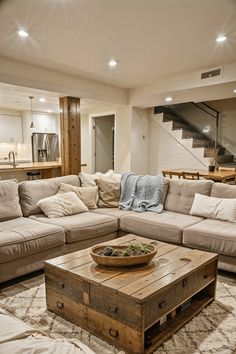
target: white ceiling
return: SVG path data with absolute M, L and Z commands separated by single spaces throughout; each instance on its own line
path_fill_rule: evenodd
M 151 83 L 161 77 L 209 68 L 236 60 L 236 0 L 39 0 L 0 0 L 0 54 L 12 58 L 65 72 L 118 86 L 125 88 L 131 88 Z M 215 38 L 220 32 L 228 35 L 227 43 L 216 43 Z M 31 35 L 27 38 L 19 38 L 16 31 L 20 28 L 25 28 Z M 110 69 L 106 64 L 111 57 L 119 60 L 119 65 L 114 69 Z

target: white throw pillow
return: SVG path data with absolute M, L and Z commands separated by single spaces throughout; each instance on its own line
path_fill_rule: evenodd
M 215 219 L 233 222 L 236 222 L 236 198 L 221 198 L 211 197 L 195 193 L 194 199 L 190 213 L 191 215 L 202 216 L 202 217 Z
M 121 178 L 121 174 L 115 174 L 113 170 L 109 170 L 109 171 L 105 173 L 97 172 L 95 174 L 91 174 L 82 172 L 80 172 L 79 177 L 81 181 L 81 186 L 83 187 L 96 186 L 95 178 L 96 179 L 100 179 L 104 180 L 108 182 L 120 182 Z
M 84 212 L 89 210 L 74 192 L 68 192 L 66 193 L 59 193 L 53 196 L 42 199 L 38 201 L 37 205 L 43 212 L 49 218 L 56 218 L 68 215 Z
M 98 188 L 97 186 L 91 187 L 80 187 L 74 186 L 69 184 L 61 183 L 58 191 L 60 193 L 66 193 L 70 191 L 74 192 L 81 200 L 87 207 L 89 209 L 96 209 L 97 207 Z

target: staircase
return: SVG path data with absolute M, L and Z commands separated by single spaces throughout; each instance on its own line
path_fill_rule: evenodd
M 182 117 L 178 115 L 168 107 L 163 106 L 159 106 L 154 108 L 154 114 L 163 113 L 162 118 L 158 117 L 159 123 L 163 123 L 163 127 L 170 132 L 172 130 L 174 137 L 186 148 L 191 149 L 191 153 L 206 166 L 208 166 L 208 149 L 210 146 L 213 147 L 215 143 L 210 137 L 206 135 L 188 122 Z M 218 166 L 232 167 L 236 167 L 236 163 L 234 161 L 235 157 L 221 145 L 218 143 L 218 151 L 217 162 Z

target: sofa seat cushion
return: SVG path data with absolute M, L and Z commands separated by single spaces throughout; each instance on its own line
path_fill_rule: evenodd
M 205 219 L 199 223 L 189 227 L 184 230 L 183 239 L 183 244 L 196 248 L 207 250 L 218 253 L 224 255 L 236 256 L 236 224 L 224 221 L 209 219 Z
M 0 263 L 2 263 L 38 253 L 55 247 L 65 245 L 65 234 L 63 229 L 59 227 L 52 225 L 47 225 L 27 218 L 21 217 L 16 219 L 2 222 L 0 224 Z
M 96 214 L 93 212 L 86 212 L 84 213 L 71 215 L 54 219 L 50 219 L 42 214 L 38 214 L 30 217 L 31 219 L 40 221 L 47 224 L 56 225 L 61 227 L 65 230 L 66 236 L 66 242 L 71 243 L 83 240 L 94 238 L 118 231 L 118 223 L 117 218 L 111 216 L 105 215 Z
M 122 217 L 129 214 L 137 214 L 133 211 L 129 211 L 121 210 L 117 208 L 99 208 L 94 210 L 93 209 L 93 213 L 105 215 L 109 215 L 117 218 L 119 227 L 120 227 L 120 221 L 121 217 Z
M 127 232 L 163 241 L 165 242 L 178 243 L 178 244 L 182 242 L 183 229 L 187 227 L 196 223 L 200 222 L 203 218 L 173 212 L 165 211 L 163 213 L 159 214 L 153 212 L 133 213 L 129 215 L 123 216 L 120 221 L 120 226 L 121 230 Z

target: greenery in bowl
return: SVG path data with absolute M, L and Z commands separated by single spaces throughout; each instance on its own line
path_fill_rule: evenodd
M 153 252 L 154 248 L 152 245 L 143 243 L 130 243 L 130 244 L 126 246 L 121 248 L 116 246 L 108 246 L 98 252 L 97 255 L 101 256 L 116 257 L 123 257 L 136 256 L 140 256 L 149 254 Z

